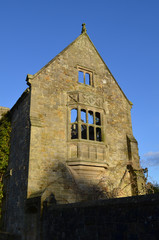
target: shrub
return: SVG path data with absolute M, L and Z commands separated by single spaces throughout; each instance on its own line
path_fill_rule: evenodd
M 3 195 L 3 186 L 2 179 L 5 172 L 7 168 L 8 164 L 9 155 L 10 147 L 10 142 L 11 124 L 11 118 L 9 110 L 8 112 L 4 114 L 0 120 L 0 216 L 1 214 L 2 201 Z

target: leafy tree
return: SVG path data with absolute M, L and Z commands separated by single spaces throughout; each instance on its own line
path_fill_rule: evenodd
M 0 120 L 0 216 L 1 214 L 2 201 L 3 195 L 3 186 L 2 179 L 5 172 L 7 168 L 8 164 L 9 155 L 10 147 L 10 142 L 11 124 L 11 118 L 9 110 L 8 112 L 4 114 Z
M 157 183 L 156 182 L 153 186 L 154 190 L 154 193 L 158 193 L 159 191 L 159 184 Z
M 147 194 L 154 194 L 159 192 L 159 184 L 157 183 L 153 183 L 149 182 L 146 184 Z

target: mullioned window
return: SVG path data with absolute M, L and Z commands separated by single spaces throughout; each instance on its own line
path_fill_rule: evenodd
M 85 108 L 86 109 L 80 107 L 76 108 L 72 108 L 71 111 L 71 121 L 70 125 L 71 135 L 71 139 L 82 139 L 101 142 L 102 140 L 102 129 L 101 118 L 101 114 L 100 112 Z
M 78 82 L 89 86 L 93 86 L 93 73 L 90 71 L 80 67 L 78 69 Z

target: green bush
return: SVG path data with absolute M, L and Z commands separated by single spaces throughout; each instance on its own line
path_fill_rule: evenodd
M 8 164 L 9 155 L 10 147 L 10 142 L 11 124 L 11 118 L 9 110 L 6 114 L 4 114 L 0 120 L 0 216 L 1 214 L 2 201 L 3 195 L 3 186 L 2 179 L 5 172 L 7 168 Z
M 159 191 L 159 184 L 158 183 L 154 183 L 156 184 L 153 184 L 154 193 L 158 193 Z
M 153 183 L 149 182 L 146 184 L 147 194 L 154 194 L 159 192 L 159 184 L 157 183 Z

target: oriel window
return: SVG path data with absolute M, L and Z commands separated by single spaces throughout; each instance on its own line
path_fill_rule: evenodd
M 102 129 L 101 118 L 101 114 L 100 112 L 96 112 L 90 109 L 84 109 L 79 106 L 76 108 L 72 108 L 71 111 L 71 139 L 82 139 L 101 142 L 102 140 Z

